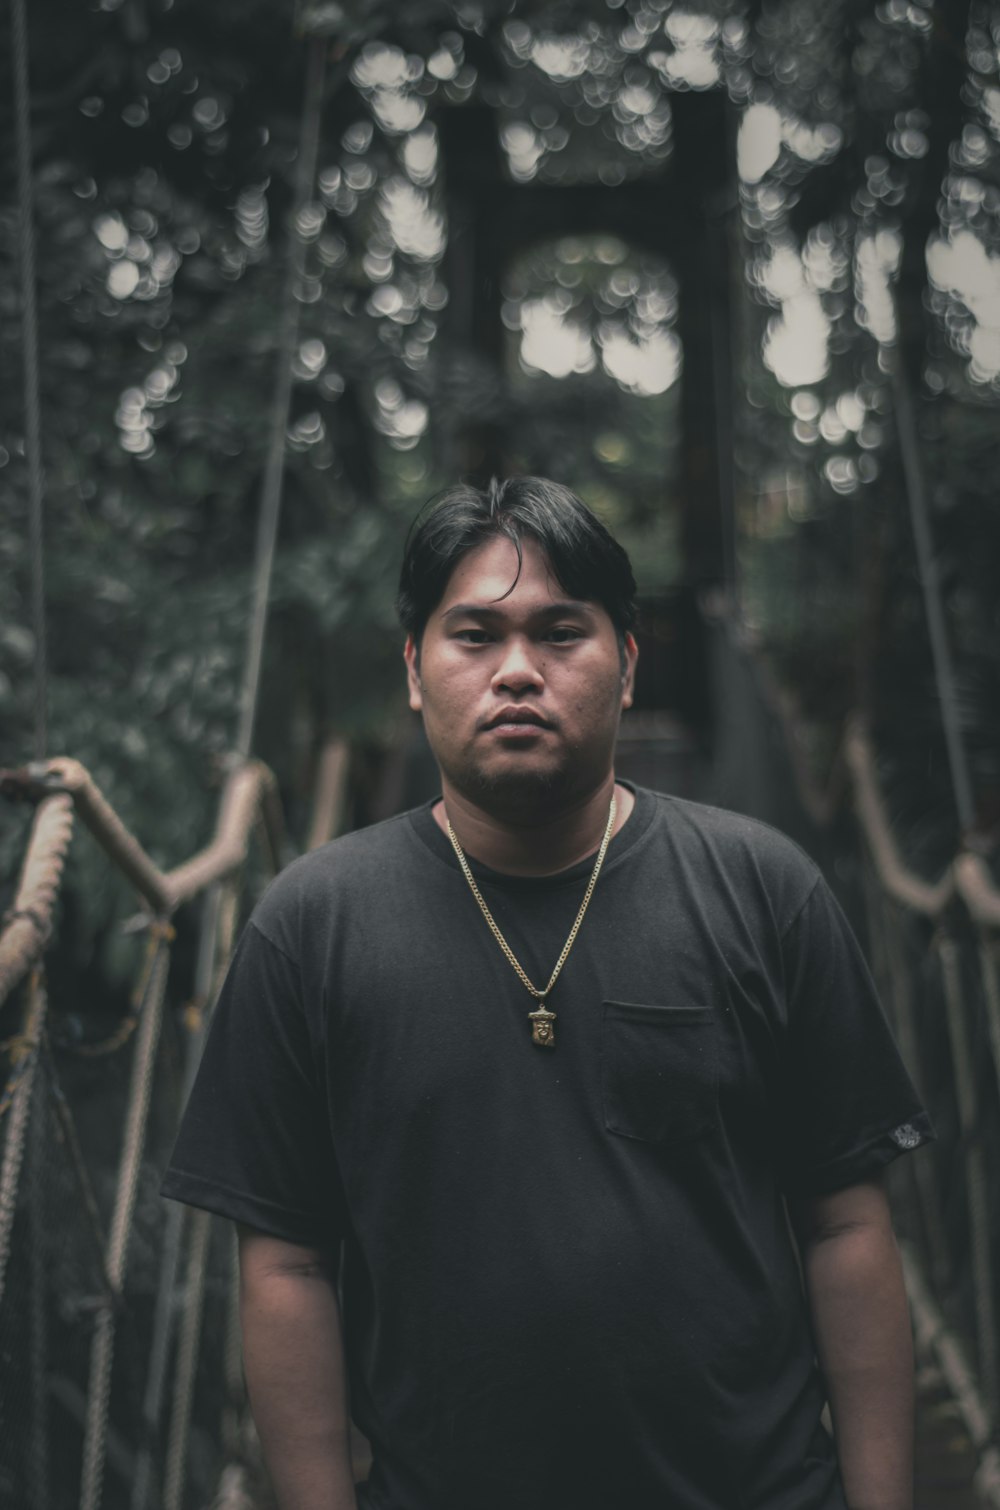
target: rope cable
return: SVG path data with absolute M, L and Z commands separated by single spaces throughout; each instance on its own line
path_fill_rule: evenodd
M 976 1061 L 968 1033 L 959 949 L 953 936 L 939 929 L 935 941 L 945 1000 L 947 1031 L 952 1060 L 968 1205 L 969 1251 L 981 1384 L 989 1409 L 997 1404 L 999 1364 L 990 1221 L 989 1179 L 986 1169 L 980 1122 L 981 1113 Z
M 47 657 L 44 580 L 43 487 L 41 452 L 41 418 L 33 208 L 34 202 L 31 149 L 28 34 L 24 0 L 12 0 L 11 11 L 14 64 L 14 109 L 19 207 L 19 257 L 22 293 L 22 354 L 25 407 L 25 446 L 28 471 L 31 568 L 31 606 L 35 668 L 34 747 L 35 759 L 45 759 L 47 740 Z
M 22 1070 L 12 1093 L 8 1126 L 0 1172 L 0 1301 L 2 1301 L 22 1167 L 26 1147 L 34 1084 L 38 1061 L 38 1046 L 47 1008 L 46 982 L 37 968 L 32 975 L 29 987 L 27 1019 L 24 1034 L 26 1050 L 22 1063 Z
M 142 1409 L 143 1435 L 132 1484 L 131 1510 L 147 1510 L 153 1485 L 154 1449 L 158 1434 L 174 1328 L 178 1316 L 177 1282 L 187 1221 L 185 1207 L 172 1201 L 168 1206 L 162 1245 L 148 1366 Z M 213 883 L 203 897 L 194 985 L 195 998 L 213 1004 L 221 979 L 215 980 L 217 956 L 220 952 L 226 966 L 231 956 L 236 916 L 235 908 L 236 882 Z M 187 1104 L 195 1077 L 208 1024 L 207 1011 L 185 1038 L 181 1109 Z
M 31 1510 L 50 1510 L 48 1380 L 48 1319 L 47 1314 L 48 1272 L 46 1190 L 46 1167 L 48 1110 L 45 1065 L 40 1063 L 35 1079 L 34 1100 L 28 1147 L 28 1249 L 31 1261 L 29 1284 L 29 1329 L 31 1420 L 28 1452 L 30 1500 Z
M 917 1021 L 913 976 L 903 936 L 903 916 L 901 905 L 888 894 L 878 882 L 874 871 L 872 885 L 877 897 L 877 918 L 880 922 L 887 967 L 893 1023 L 904 1062 L 920 1094 L 925 1083 L 924 1053 Z M 924 1244 L 937 1294 L 947 1294 L 952 1273 L 939 1179 L 934 1161 L 919 1158 L 909 1161 L 924 1235 Z
M 962 834 L 967 836 L 975 825 L 975 806 L 967 754 L 963 742 L 954 669 L 946 626 L 938 561 L 935 552 L 923 469 L 920 462 L 920 444 L 909 381 L 903 367 L 902 355 L 897 351 L 890 355 L 890 370 L 901 461 L 922 590 L 955 804 Z
M 149 979 L 133 1060 L 119 1174 L 108 1246 L 107 1269 L 113 1297 L 121 1297 L 125 1275 L 147 1124 L 169 962 L 169 940 L 160 937 L 154 969 Z M 79 1506 L 81 1510 L 100 1510 L 106 1453 L 116 1318 L 116 1306 L 109 1301 L 100 1306 L 92 1339 Z
M 169 1202 L 165 1223 L 146 1384 L 142 1409 L 142 1438 L 137 1456 L 131 1494 L 131 1510 L 147 1510 L 153 1478 L 153 1458 L 160 1418 L 170 1343 L 172 1339 L 177 1299 L 176 1291 L 187 1208 L 176 1202 Z
M 62 1087 L 48 1034 L 43 1033 L 40 1045 L 45 1084 L 55 1118 L 58 1137 L 68 1161 L 80 1200 L 85 1219 L 85 1227 L 96 1265 L 97 1273 L 106 1297 L 112 1297 L 112 1289 L 106 1269 L 107 1240 L 93 1187 L 85 1162 L 79 1136 L 70 1106 Z
M 210 1239 L 210 1216 L 201 1210 L 191 1217 L 187 1268 L 162 1495 L 163 1510 L 180 1510 L 183 1500 L 192 1411 L 205 1292 L 207 1258 Z M 210 1011 L 203 1014 L 187 1040 L 182 1104 L 186 1105 L 201 1056 L 209 1018 L 231 958 L 237 919 L 238 881 L 214 884 L 205 896 L 195 983 L 195 995 L 207 1002 Z M 172 1303 L 180 1254 L 180 1226 L 166 1245 L 163 1273 L 169 1276 L 169 1287 L 160 1284 L 165 1304 L 161 1307 L 158 1293 L 157 1319 L 144 1407 L 147 1441 L 133 1493 L 132 1510 L 145 1510 L 151 1464 L 150 1448 L 159 1420 L 167 1353 L 175 1311 Z
M 246 1400 L 243 1369 L 242 1333 L 240 1315 L 240 1282 L 238 1240 L 235 1225 L 226 1236 L 228 1245 L 227 1263 L 228 1273 L 223 1361 L 223 1374 L 225 1391 L 221 1428 L 221 1437 L 225 1458 L 231 1462 L 239 1457 L 241 1445 L 240 1419 Z
M 243 686 L 241 690 L 236 752 L 243 760 L 249 756 L 253 738 L 269 604 L 270 587 L 282 498 L 286 435 L 291 398 L 293 351 L 299 328 L 299 284 L 305 268 L 305 244 L 299 228 L 301 213 L 312 193 L 315 177 L 328 42 L 321 34 L 309 40 L 303 109 L 298 155 L 288 273 L 284 290 L 278 367 L 270 415 L 268 454 L 261 489 L 253 569 L 252 610 L 247 636 Z
M 979 961 L 989 1037 L 992 1053 L 994 1074 L 1000 1089 L 1000 955 L 996 939 L 981 933 L 979 940 Z
M 191 1420 L 204 1307 L 207 1262 L 211 1231 L 211 1214 L 197 1209 L 192 1217 L 185 1290 L 184 1312 L 179 1337 L 174 1390 L 166 1456 L 162 1495 L 162 1510 L 182 1510 Z

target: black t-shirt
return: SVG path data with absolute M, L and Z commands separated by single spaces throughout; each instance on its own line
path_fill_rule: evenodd
M 843 1510 L 834 1452 L 820 1419 L 824 1402 L 783 1197 L 827 1192 L 860 1180 L 930 1135 L 926 1117 L 900 1062 L 854 939 L 814 864 L 779 833 L 741 816 L 638 790 L 634 811 L 612 843 L 586 919 L 549 1003 L 557 1013 L 555 1049 L 533 1046 L 527 1013 L 536 1006 L 494 941 L 428 806 L 337 841 L 291 865 L 270 888 L 243 935 L 218 1007 L 163 1191 L 290 1241 L 343 1248 L 344 1318 L 354 1417 L 373 1444 L 374 1468 L 362 1504 L 388 1510 Z M 511 878 L 474 865 L 480 889 L 530 979 L 546 982 L 580 904 L 591 860 L 550 879 Z

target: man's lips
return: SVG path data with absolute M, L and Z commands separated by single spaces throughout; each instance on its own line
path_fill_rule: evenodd
M 487 730 L 517 726 L 524 727 L 526 731 L 535 728 L 546 729 L 553 726 L 537 710 L 519 706 L 509 706 L 502 709 L 485 723 L 482 727 Z

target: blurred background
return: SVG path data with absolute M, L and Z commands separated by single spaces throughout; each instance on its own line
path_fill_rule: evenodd
M 0 766 L 63 754 L 80 761 L 161 873 L 207 844 L 236 766 L 251 753 L 273 771 L 285 816 L 276 859 L 431 794 L 434 776 L 404 700 L 393 599 L 403 539 L 420 505 L 451 481 L 533 471 L 570 484 L 631 549 L 643 603 L 639 699 L 622 732 L 621 770 L 649 784 L 755 813 L 787 829 L 822 862 L 858 927 L 942 1141 L 895 1193 L 913 1258 L 911 1293 L 947 1468 L 927 1466 L 924 1494 L 996 1493 L 998 1200 L 989 1162 L 1000 1154 L 997 842 L 1000 829 L 1000 6 L 993 0 L 770 0 L 742 5 L 674 0 L 342 0 L 213 0 L 12 0 L 0 67 Z M 29 1031 L 34 976 L 0 991 L 7 1129 L 0 1203 L 0 1346 L 19 1400 L 0 1421 L 0 1505 L 158 1503 L 179 1341 L 172 1321 L 187 1232 L 165 1276 L 157 1179 L 212 984 L 224 952 L 217 912 L 182 907 L 164 976 L 165 1028 L 149 1049 L 152 1096 L 127 1196 L 115 1194 L 137 1023 L 158 977 L 129 873 L 85 836 L 70 849 L 48 946 L 49 1028 Z M 227 1441 L 183 1401 L 195 1433 L 164 1504 L 208 1503 L 224 1461 L 243 1461 L 234 1403 L 239 1367 L 205 1382 L 225 1343 L 220 1331 L 192 1341 L 205 1412 L 230 1411 Z M 26 917 L 24 860 L 40 785 L 9 778 L 0 842 L 5 921 Z M 127 1344 L 87 1377 L 84 1363 L 125 1275 L 93 1277 L 116 1221 L 124 1255 L 136 1231 Z M 87 1205 L 97 1222 L 90 1250 L 44 1214 Z M 199 1238 L 210 1250 L 207 1289 L 225 1297 L 232 1258 L 224 1238 Z M 234 927 L 268 868 L 251 858 L 230 921 Z M 111 1398 L 111 1425 L 92 1407 L 94 1378 Z M 143 1373 L 152 1336 L 160 1395 Z M 84 1130 L 66 1131 L 59 1096 Z M 146 913 L 172 911 L 145 890 Z

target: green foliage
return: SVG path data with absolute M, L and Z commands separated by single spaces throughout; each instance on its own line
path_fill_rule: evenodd
M 485 423 L 499 428 L 511 466 L 561 476 L 589 499 L 632 547 L 646 591 L 679 582 L 679 383 L 646 386 L 621 375 L 670 343 L 680 291 L 666 265 L 608 233 L 544 240 L 502 271 L 503 345 L 477 349 L 451 287 L 463 243 L 449 244 L 448 164 L 439 160 L 443 116 L 477 103 L 494 111 L 505 174 L 540 191 L 656 178 L 670 160 L 672 99 L 679 89 L 724 88 L 736 112 L 764 106 L 776 141 L 770 158 L 739 181 L 736 406 L 739 557 L 746 609 L 830 746 L 845 711 L 860 701 L 873 714 L 906 807 L 918 810 L 927 766 L 944 769 L 900 468 L 878 295 L 898 281 L 898 344 L 921 405 L 921 432 L 967 729 L 985 815 L 998 788 L 996 401 L 988 338 L 944 259 L 928 285 L 923 245 L 969 234 L 994 255 L 1000 187 L 995 109 L 998 42 L 985 8 L 974 11 L 964 57 L 961 21 L 945 6 L 934 24 L 960 30 L 942 52 L 922 6 L 835 10 L 814 0 L 781 0 L 750 24 L 722 3 L 691 14 L 665 0 L 563 0 L 552 6 L 461 0 L 275 4 L 38 0 L 30 16 L 44 447 L 51 747 L 82 758 L 157 859 L 173 865 L 205 841 L 237 720 L 256 524 L 292 264 L 298 320 L 283 502 L 256 747 L 300 799 L 318 743 L 331 728 L 378 739 L 401 707 L 393 586 L 402 535 L 423 499 L 453 478 L 463 437 Z M 15 185 L 8 176 L 0 193 L 0 590 L 0 763 L 18 764 L 31 752 L 32 655 Z M 291 225 L 307 41 L 322 35 L 328 48 L 315 198 Z M 825 346 L 817 370 L 791 378 L 778 359 L 794 298 L 805 293 L 822 320 Z M 126 903 L 89 847 L 79 845 L 81 936 L 103 934 Z M 561 378 L 530 364 L 530 307 L 552 310 L 580 355 Z M 13 874 L 24 831 L 16 821 L 3 841 L 3 872 Z M 940 831 L 949 827 L 947 789 L 933 790 Z M 13 160 L 10 116 L 0 124 L 6 164 Z
M 990 332 L 999 316 L 970 270 L 999 251 L 995 213 L 1000 203 L 1000 146 L 990 112 L 998 72 L 997 21 L 988 6 L 847 8 L 781 4 L 764 14 L 754 39 L 755 103 L 763 109 L 756 164 L 745 169 L 741 192 L 746 271 L 754 297 L 745 305 L 741 347 L 750 406 L 741 417 L 738 454 L 742 571 L 747 611 L 809 716 L 826 730 L 829 749 L 848 709 L 861 708 L 874 725 L 901 830 L 917 863 L 931 869 L 953 852 L 958 837 L 902 463 L 892 370 L 897 368 L 918 410 L 916 465 L 932 503 L 932 527 L 959 687 L 960 715 L 984 831 L 997 823 L 1000 665 L 996 626 L 1000 527 L 994 506 L 1000 366 Z M 818 344 L 791 340 L 796 302 L 826 327 L 826 359 L 817 366 Z

